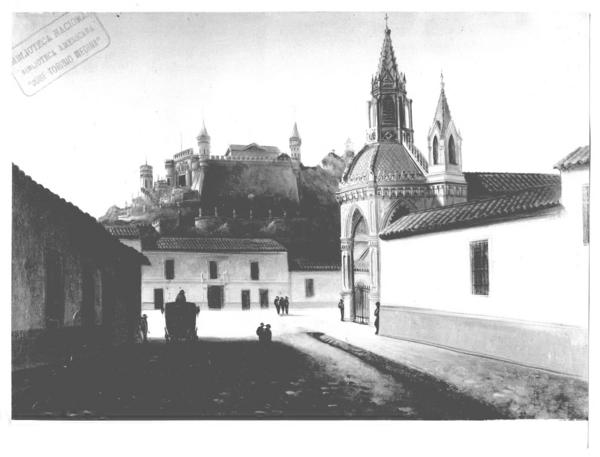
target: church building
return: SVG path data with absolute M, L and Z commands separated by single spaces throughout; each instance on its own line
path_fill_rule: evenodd
M 587 374 L 587 333 L 589 208 L 589 147 L 578 148 L 556 166 L 563 175 L 527 173 L 465 173 L 462 168 L 462 137 L 451 115 L 443 80 L 437 105 L 427 137 L 427 153 L 423 154 L 413 145 L 412 100 L 408 97 L 406 78 L 398 69 L 387 24 L 377 72 L 372 80 L 368 116 L 367 142 L 344 171 L 337 195 L 340 204 L 342 289 L 347 320 L 373 326 L 377 301 L 381 303 L 379 315 L 380 334 L 482 355 L 581 377 Z

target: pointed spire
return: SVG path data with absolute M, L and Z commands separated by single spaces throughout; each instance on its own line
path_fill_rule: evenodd
M 209 136 L 205 125 L 205 121 L 203 119 L 202 126 L 202 130 L 201 128 L 200 136 Z
M 391 31 L 388 27 L 387 22 L 387 14 L 386 17 L 386 25 L 384 39 L 380 56 L 380 58 L 376 77 L 382 77 L 385 73 L 389 73 L 393 78 L 398 77 L 399 74 L 396 61 L 391 39 Z
M 297 124 L 295 121 L 294 124 L 292 132 L 290 138 L 300 138 L 299 132 L 298 131 Z
M 448 103 L 445 92 L 445 84 L 443 78 L 443 73 L 441 73 L 441 87 L 440 94 L 434 118 L 434 120 L 439 122 L 441 127 L 441 131 L 445 130 L 449 123 L 450 123 L 451 117 L 450 109 Z

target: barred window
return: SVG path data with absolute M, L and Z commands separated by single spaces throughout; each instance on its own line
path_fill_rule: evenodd
M 305 296 L 308 297 L 313 297 L 314 295 L 314 280 L 311 278 L 306 278 L 305 281 Z
M 488 240 L 481 240 L 479 241 L 470 242 L 471 273 L 472 285 L 472 294 L 477 295 L 489 295 L 489 277 L 488 254 Z
M 165 261 L 165 279 L 170 280 L 174 279 L 174 259 L 170 259 Z
M 588 245 L 589 241 L 589 184 L 585 184 L 582 189 L 582 201 L 583 209 L 582 207 L 583 219 L 583 241 L 584 245 Z

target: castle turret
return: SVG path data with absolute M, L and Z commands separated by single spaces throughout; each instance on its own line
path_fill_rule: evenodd
M 210 159 L 210 137 L 207 131 L 204 121 L 203 120 L 202 128 L 197 138 L 198 148 L 199 152 L 198 153 L 200 161 Z
M 301 146 L 302 142 L 299 134 L 296 122 L 294 122 L 293 130 L 289 139 L 290 154 L 291 160 L 297 162 L 301 162 Z
M 170 186 L 176 186 L 175 165 L 174 160 L 170 159 L 166 160 L 165 161 L 165 168 L 167 184 Z
M 140 188 L 144 190 L 151 190 L 153 186 L 153 167 L 147 164 L 145 164 L 140 166 Z

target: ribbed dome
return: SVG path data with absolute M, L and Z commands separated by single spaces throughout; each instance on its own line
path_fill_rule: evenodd
M 364 181 L 368 181 L 371 174 L 376 182 L 405 180 L 412 181 L 420 181 L 424 180 L 424 175 L 411 157 L 408 152 L 402 144 L 393 142 L 395 143 L 377 143 L 366 145 L 355 157 L 344 173 L 342 178 L 342 182 L 348 184 Z

